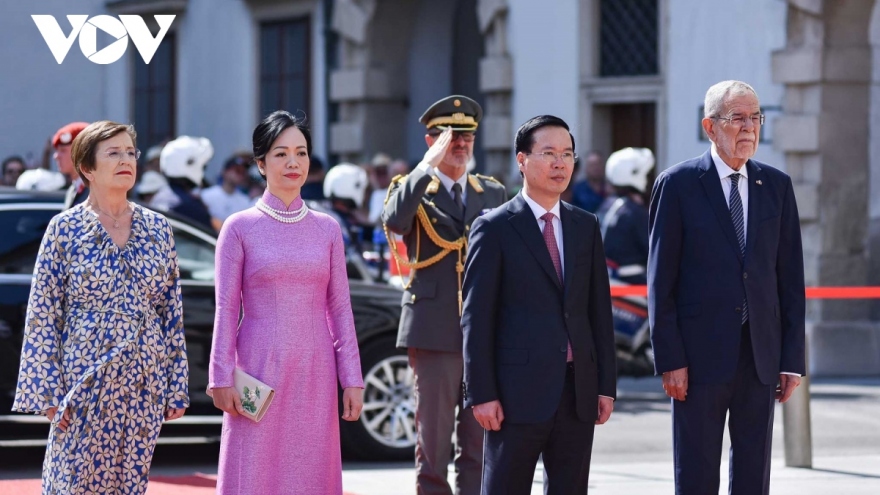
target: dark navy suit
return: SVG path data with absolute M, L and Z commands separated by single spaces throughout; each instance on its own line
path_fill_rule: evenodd
M 500 430 L 487 432 L 484 442 L 483 494 L 513 495 L 530 493 L 537 457 L 543 453 L 550 494 L 586 493 L 594 424 L 598 413 L 598 395 L 616 397 L 616 367 L 609 283 L 599 226 L 595 216 L 564 202 L 559 206 L 562 231 L 564 283 L 560 282 L 535 216 L 520 193 L 511 200 L 473 222 L 464 281 L 463 314 L 465 405 L 470 407 L 499 399 L 505 418 Z M 573 370 L 566 363 L 566 350 L 570 340 L 573 356 Z
M 769 468 L 775 388 L 781 371 L 805 375 L 804 334 L 805 304 L 803 258 L 799 218 L 791 180 L 786 174 L 755 160 L 747 161 L 748 212 L 745 254 L 741 252 L 731 215 L 710 151 L 700 157 L 680 163 L 661 173 L 655 182 L 650 208 L 649 313 L 657 374 L 688 367 L 688 395 L 684 402 L 673 400 L 674 455 L 677 495 L 718 493 L 721 447 L 725 417 L 730 412 L 731 443 L 731 494 L 761 494 L 769 491 Z M 744 299 L 747 303 L 747 322 L 743 324 Z

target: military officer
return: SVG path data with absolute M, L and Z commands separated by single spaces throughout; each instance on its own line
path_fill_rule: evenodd
M 71 157 L 72 143 L 79 133 L 90 124 L 86 122 L 72 122 L 58 129 L 54 135 L 51 142 L 55 151 L 53 155 L 58 165 L 59 170 L 66 178 L 66 192 L 64 204 L 64 209 L 70 208 L 84 201 L 88 197 L 89 189 L 78 175 Z
M 475 133 L 482 115 L 482 109 L 477 102 L 465 96 L 453 95 L 436 102 L 425 111 L 419 121 L 427 127 L 425 139 L 429 148 L 420 164 L 409 175 L 395 177 L 389 189 L 382 217 L 387 234 L 395 233 L 404 236 L 407 258 L 392 250 L 396 262 L 411 269 L 410 278 L 405 287 L 397 345 L 408 349 L 409 362 L 414 372 L 415 386 L 417 442 L 416 450 L 417 494 L 453 494 L 447 482 L 447 466 L 451 453 L 453 431 L 456 437 L 455 464 L 456 476 L 455 493 L 461 495 L 479 494 L 481 478 L 483 431 L 473 416 L 472 410 L 462 408 L 462 334 L 460 325 L 461 289 L 468 231 L 475 218 L 506 201 L 507 195 L 503 185 L 491 177 L 468 174 L 466 168 L 473 155 Z

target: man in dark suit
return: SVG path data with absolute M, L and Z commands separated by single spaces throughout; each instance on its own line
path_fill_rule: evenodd
M 763 117 L 755 89 L 740 81 L 725 81 L 712 86 L 706 94 L 703 127 L 713 145 L 704 155 L 671 167 L 656 178 L 650 207 L 649 312 L 657 374 L 662 374 L 664 390 L 672 399 L 675 478 L 677 495 L 718 493 L 723 431 L 728 412 L 731 443 L 730 464 L 730 494 L 768 494 L 774 401 L 786 402 L 805 374 L 805 299 L 803 259 L 798 211 L 790 178 L 774 168 L 751 159 L 757 149 Z
M 409 362 L 414 372 L 417 438 L 416 442 L 417 494 L 453 494 L 447 481 L 447 467 L 451 456 L 453 431 L 456 438 L 455 467 L 456 471 L 455 494 L 472 495 L 479 492 L 482 462 L 482 431 L 469 409 L 462 408 L 462 336 L 460 327 L 461 286 L 467 234 L 474 219 L 506 201 L 506 190 L 494 178 L 466 173 L 466 165 L 472 157 L 476 131 L 483 113 L 477 102 L 464 96 L 454 95 L 435 102 L 419 119 L 427 128 L 426 142 L 429 148 L 422 161 L 410 174 L 393 178 L 381 217 L 387 231 L 404 236 L 408 258 L 403 258 L 394 249 L 394 239 L 388 238 L 396 262 L 411 268 L 411 277 L 405 287 L 397 344 L 408 349 Z
M 558 199 L 570 181 L 575 159 L 574 141 L 564 120 L 544 114 L 525 122 L 517 132 L 515 144 L 517 162 L 524 179 L 522 193 L 473 223 L 464 284 L 465 299 L 462 320 L 465 368 L 465 401 L 485 430 L 482 489 L 484 495 L 514 495 L 530 493 L 538 457 L 542 454 L 547 478 L 545 494 L 587 494 L 594 424 L 603 424 L 610 416 L 616 391 L 616 368 L 609 283 L 599 225 L 595 216 Z

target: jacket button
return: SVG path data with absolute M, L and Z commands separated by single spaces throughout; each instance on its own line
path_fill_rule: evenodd
M 748 274 L 747 273 L 743 273 L 743 279 L 747 279 L 748 278 Z
M 567 352 L 567 346 L 564 345 L 560 347 L 560 351 L 564 353 Z
M 415 302 L 416 298 L 416 296 L 414 293 L 411 297 L 411 302 Z
M 564 313 L 564 318 L 568 319 L 569 317 L 569 313 L 567 312 Z
M 438 220 L 436 219 L 438 218 L 432 218 L 431 221 L 432 219 L 432 223 L 436 224 Z
M 742 311 L 741 307 L 736 307 L 735 310 L 735 312 L 740 313 Z

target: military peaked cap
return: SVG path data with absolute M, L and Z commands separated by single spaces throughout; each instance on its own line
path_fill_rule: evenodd
M 424 112 L 419 121 L 429 129 L 433 128 L 444 129 L 451 126 L 454 131 L 475 131 L 482 117 L 483 112 L 481 106 L 473 99 L 460 95 L 452 95 L 435 102 Z

